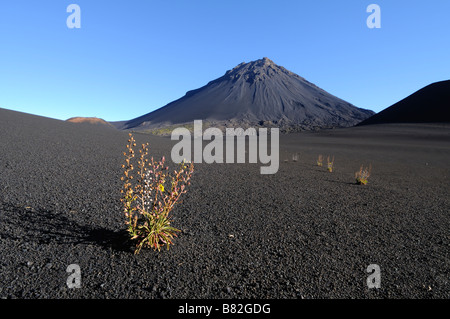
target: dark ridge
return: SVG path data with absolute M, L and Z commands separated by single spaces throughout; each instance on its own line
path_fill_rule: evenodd
M 450 80 L 431 84 L 417 91 L 409 96 L 367 119 L 357 125 L 379 124 L 390 123 L 441 123 L 450 122 Z

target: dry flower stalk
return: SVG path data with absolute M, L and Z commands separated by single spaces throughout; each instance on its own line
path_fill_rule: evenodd
M 327 160 L 327 168 L 329 172 L 333 172 L 334 166 L 334 155 L 330 161 L 330 157 L 328 155 Z
M 124 152 L 125 160 L 125 164 L 121 166 L 124 170 L 124 175 L 121 179 L 124 183 L 122 191 L 122 201 L 129 234 L 132 240 L 137 240 L 135 254 L 139 253 L 142 247 L 149 247 L 159 251 L 163 245 L 167 245 L 167 250 L 173 243 L 173 238 L 179 230 L 170 226 L 171 221 L 169 214 L 179 200 L 181 195 L 186 193 L 186 186 L 190 184 L 189 180 L 192 176 L 194 169 L 193 162 L 189 165 L 185 162 L 180 163 L 180 167 L 172 174 L 168 174 L 168 168 L 165 164 L 165 156 L 159 161 L 155 161 L 152 156 L 150 162 L 147 158 L 148 154 L 148 144 L 143 144 L 139 152 L 139 156 L 137 160 L 137 169 L 133 166 L 132 162 L 135 157 L 135 153 L 133 149 L 136 145 L 134 137 L 130 133 L 127 148 L 127 152 Z M 133 174 L 135 172 L 137 177 L 135 180 Z M 168 183 L 170 187 L 165 187 Z
M 323 166 L 323 156 L 321 155 L 319 155 L 317 161 L 317 165 L 321 167 Z
M 368 168 L 364 168 L 363 165 L 361 165 L 360 170 L 357 172 L 355 174 L 356 183 L 360 185 L 366 185 L 368 182 L 368 178 L 370 177 L 371 173 L 372 166 L 370 164 Z

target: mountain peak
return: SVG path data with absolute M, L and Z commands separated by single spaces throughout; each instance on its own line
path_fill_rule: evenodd
M 187 92 L 185 96 L 157 110 L 125 123 L 123 128 L 144 130 L 159 127 L 188 123 L 198 119 L 209 121 L 213 123 L 231 123 L 245 127 L 263 125 L 274 125 L 287 131 L 293 129 L 298 130 L 331 127 L 348 127 L 358 123 L 372 115 L 372 111 L 360 109 L 347 102 L 328 93 L 296 74 L 274 63 L 271 59 L 265 57 L 248 63 L 243 62 L 227 72 L 221 77 L 211 81 L 203 87 Z
M 243 62 L 238 65 L 232 69 L 228 71 L 227 72 L 227 73 L 248 68 L 254 68 L 252 69 L 259 68 L 274 67 L 278 67 L 273 61 L 266 57 L 262 57 L 264 58 L 253 61 L 247 62 Z
M 274 65 L 275 63 L 273 61 L 266 57 L 264 57 L 261 59 L 256 61 L 260 61 L 262 62 L 264 66 L 269 65 Z
M 234 81 L 240 78 L 251 84 L 268 79 L 275 75 L 284 73 L 284 74 L 292 76 L 296 76 L 295 74 L 276 64 L 270 59 L 266 57 L 253 61 L 247 63 L 243 62 L 238 65 L 234 68 L 226 72 L 225 77 Z

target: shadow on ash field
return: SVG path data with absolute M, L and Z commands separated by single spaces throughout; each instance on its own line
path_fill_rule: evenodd
M 111 248 L 115 251 L 126 252 L 134 252 L 134 243 L 130 241 L 128 233 L 124 230 L 117 231 L 99 227 L 94 227 L 87 225 L 83 225 L 61 213 L 48 210 L 36 209 L 29 207 L 20 207 L 3 203 L 2 213 L 10 217 L 2 219 L 3 230 L 0 234 L 0 238 L 10 240 L 47 245 L 52 243 L 61 244 L 86 245 L 91 244 L 100 246 L 106 248 Z

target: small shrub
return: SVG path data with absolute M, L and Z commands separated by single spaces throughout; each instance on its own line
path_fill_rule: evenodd
M 132 240 L 137 240 L 135 254 L 139 253 L 142 247 L 148 247 L 160 251 L 162 246 L 167 245 L 167 250 L 173 243 L 173 239 L 180 230 L 170 226 L 171 222 L 169 214 L 183 193 L 186 193 L 186 188 L 193 173 L 194 167 L 192 162 L 189 166 L 185 161 L 181 163 L 179 169 L 174 171 L 172 175 L 167 174 L 168 169 L 165 165 L 165 159 L 163 156 L 161 161 L 154 161 L 153 156 L 150 161 L 146 158 L 148 154 L 148 144 L 143 144 L 139 152 L 139 157 L 137 161 L 137 167 L 132 164 L 135 154 L 133 147 L 137 146 L 131 133 L 127 146 L 127 152 L 124 152 L 125 160 L 124 171 L 124 175 L 121 179 L 124 183 L 123 188 L 121 192 L 123 196 L 121 200 L 123 204 L 128 232 Z M 136 179 L 132 176 L 136 168 Z
M 333 157 L 330 161 L 330 157 L 328 155 L 327 160 L 327 168 L 329 172 L 332 172 L 334 167 L 334 155 Z
M 360 185 L 365 185 L 368 183 L 368 179 L 370 176 L 372 168 L 370 164 L 369 167 L 364 168 L 363 165 L 361 165 L 360 170 L 357 172 L 355 174 L 356 183 Z
M 323 166 L 323 156 L 321 155 L 319 155 L 317 161 L 317 165 L 321 167 Z

